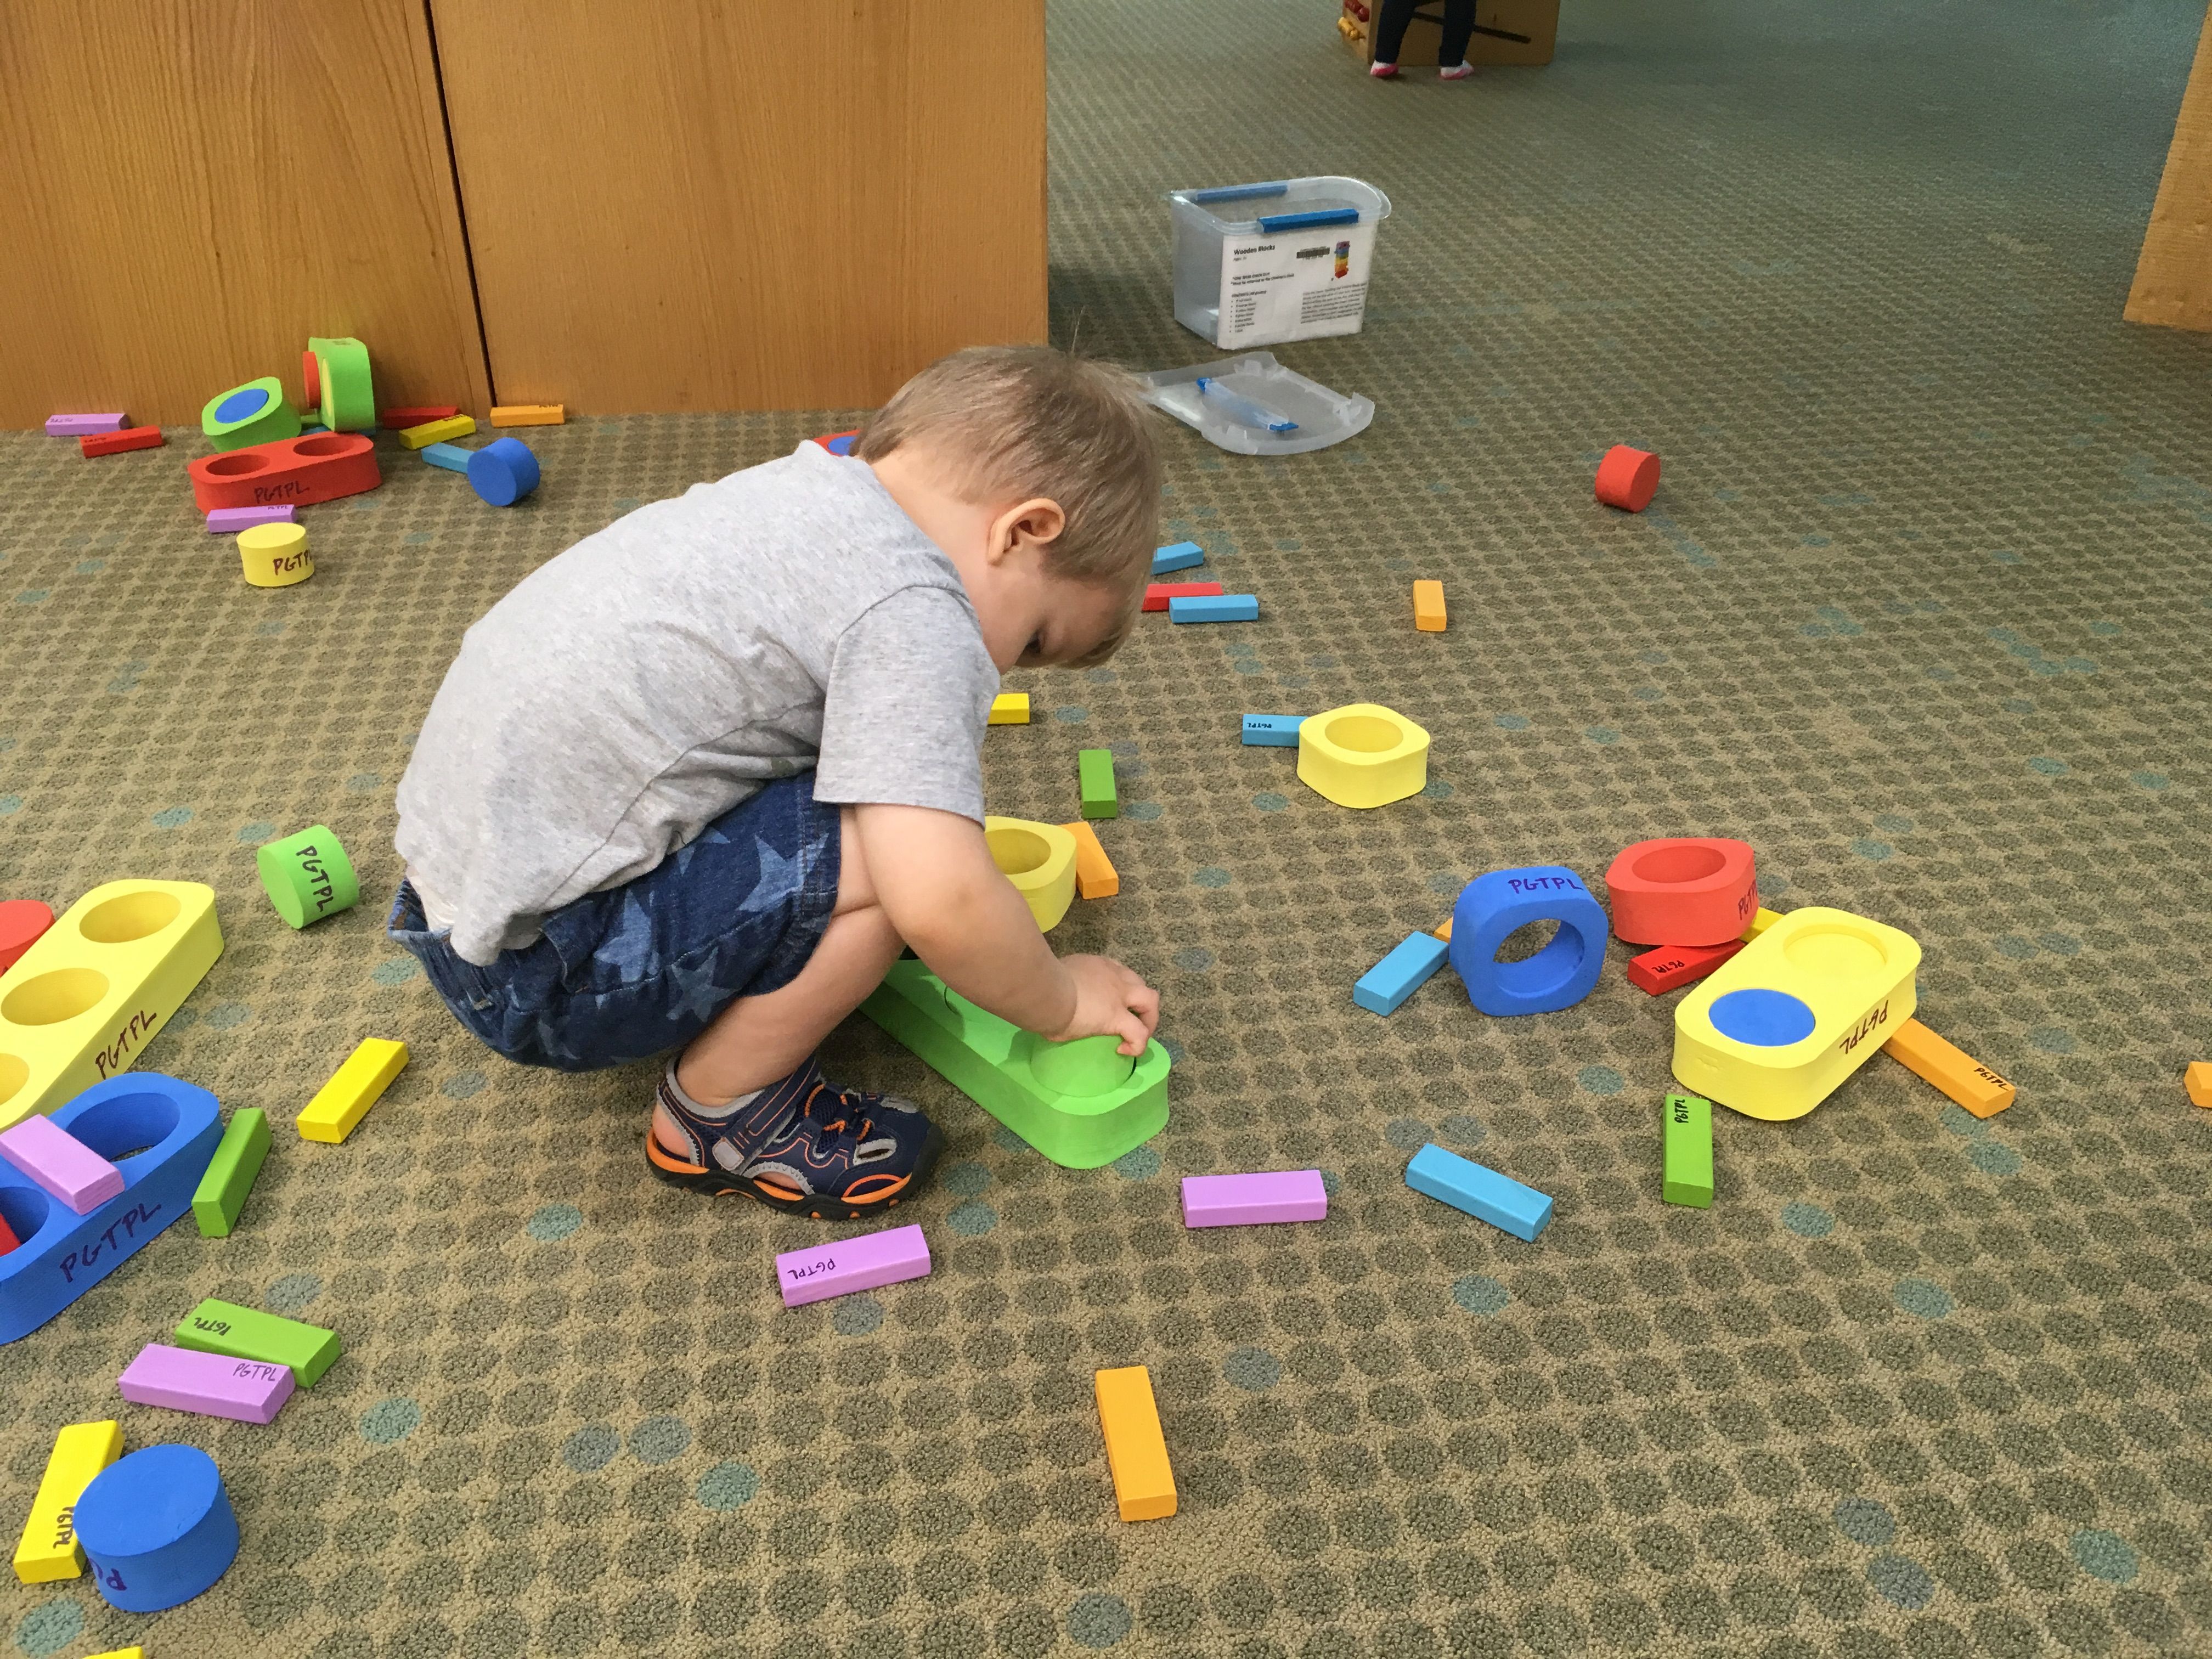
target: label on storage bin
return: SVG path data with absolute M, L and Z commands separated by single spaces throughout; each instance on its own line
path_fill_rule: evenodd
M 1323 226 L 1223 241 L 1222 298 L 1216 337 L 1217 346 L 1237 348 L 1354 333 L 1360 329 L 1376 233 L 1372 222 Z

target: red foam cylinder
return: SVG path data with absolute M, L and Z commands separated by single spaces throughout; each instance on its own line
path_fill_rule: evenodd
M 40 901 L 24 899 L 0 901 L 0 973 L 5 973 L 53 923 L 55 915 L 49 906 Z
M 370 437 L 360 433 L 322 433 L 246 447 L 193 460 L 188 466 L 197 505 L 203 513 L 217 508 L 315 503 L 375 489 L 382 481 Z
M 1595 497 L 1602 503 L 1631 512 L 1641 512 L 1650 504 L 1660 481 L 1662 462 L 1656 454 L 1616 444 L 1605 454 L 1595 478 Z
M 1662 838 L 1634 843 L 1619 854 L 1607 872 L 1613 933 L 1626 942 L 1663 945 L 1718 945 L 1740 938 L 1757 911 L 1754 850 L 1743 841 L 1723 838 Z

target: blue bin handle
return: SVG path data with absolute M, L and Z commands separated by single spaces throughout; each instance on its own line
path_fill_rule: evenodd
M 1286 181 L 1245 185 L 1219 187 L 1181 192 L 1184 200 L 1196 204 L 1285 195 L 1289 187 Z
M 1261 232 L 1267 234 L 1333 225 L 1357 223 L 1360 217 L 1359 210 L 1352 207 L 1335 210 L 1318 210 L 1302 213 L 1261 216 L 1255 221 Z

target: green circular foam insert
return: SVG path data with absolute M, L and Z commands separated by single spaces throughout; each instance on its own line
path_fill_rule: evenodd
M 260 881 L 276 911 L 295 930 L 353 907 L 360 900 L 358 878 L 343 847 L 326 826 L 319 824 L 258 848 L 256 856 Z

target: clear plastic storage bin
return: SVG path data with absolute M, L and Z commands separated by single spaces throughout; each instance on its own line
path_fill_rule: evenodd
M 1178 322 L 1219 347 L 1243 347 L 1356 333 L 1361 325 L 1377 225 L 1391 211 L 1388 196 L 1364 182 L 1346 177 L 1327 176 L 1170 193 L 1175 314 Z

